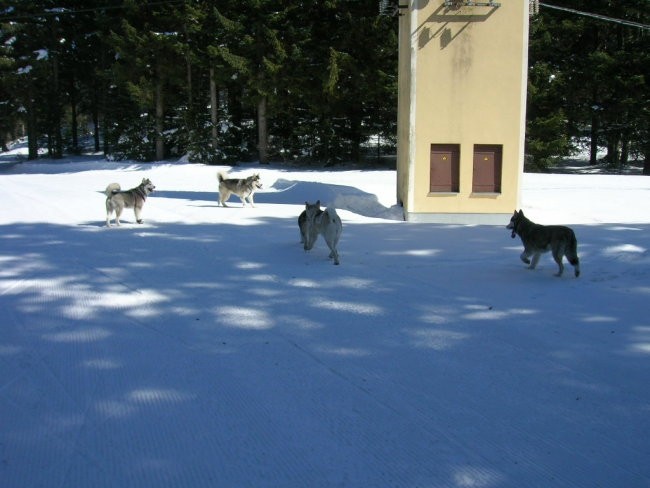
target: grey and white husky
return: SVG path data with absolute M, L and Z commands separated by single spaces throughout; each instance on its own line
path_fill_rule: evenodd
M 306 251 L 311 250 L 317 239 L 319 234 L 323 236 L 331 252 L 329 257 L 334 259 L 334 265 L 340 264 L 337 247 L 342 231 L 342 223 L 336 211 L 333 207 L 329 207 L 324 210 L 321 209 L 320 200 L 312 204 L 305 202 L 305 208 L 298 218 L 298 223 L 301 235 L 301 241 Z
M 574 232 L 570 227 L 559 225 L 542 225 L 534 223 L 525 216 L 522 210 L 514 212 L 509 224 L 505 227 L 512 230 L 511 237 L 519 235 L 525 248 L 519 258 L 525 263 L 529 265 L 529 269 L 535 269 L 542 253 L 550 251 L 559 268 L 557 276 L 561 276 L 564 270 L 563 257 L 566 256 L 568 261 L 574 268 L 575 277 L 580 276 L 580 265 L 577 250 L 577 240 Z M 532 257 L 532 261 L 528 258 Z
M 142 209 L 148 195 L 156 188 L 148 178 L 144 178 L 139 186 L 128 190 L 122 191 L 119 183 L 112 183 L 108 185 L 105 191 L 106 197 L 106 225 L 110 227 L 111 214 L 115 211 L 115 221 L 116 225 L 120 225 L 120 217 L 124 208 L 133 208 L 135 214 L 136 222 L 140 224 L 143 223 L 141 216 Z
M 228 178 L 226 173 L 219 172 L 217 176 L 219 181 L 219 203 L 226 208 L 226 202 L 232 194 L 238 195 L 241 200 L 244 207 L 247 202 L 254 208 L 253 196 L 255 191 L 262 188 L 261 178 L 259 174 L 255 174 L 246 178 Z

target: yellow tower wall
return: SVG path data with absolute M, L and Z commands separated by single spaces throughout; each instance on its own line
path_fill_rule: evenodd
M 524 0 L 503 0 L 499 6 L 470 6 L 446 7 L 444 1 L 414 0 L 403 11 L 400 20 L 400 39 L 398 127 L 398 199 L 403 203 L 406 220 L 466 223 L 502 223 L 519 204 L 519 187 L 523 168 L 528 32 L 528 2 Z M 460 149 L 457 191 L 431 191 L 431 144 L 454 144 Z M 501 148 L 501 175 L 499 192 L 473 192 L 475 145 L 493 145 Z

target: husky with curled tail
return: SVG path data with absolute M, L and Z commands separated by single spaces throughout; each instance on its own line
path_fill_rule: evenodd
M 128 190 L 122 191 L 119 183 L 112 183 L 108 185 L 105 191 L 106 197 L 106 224 L 109 228 L 113 211 L 115 211 L 115 222 L 118 227 L 120 224 L 120 217 L 124 208 L 133 208 L 137 224 L 142 224 L 141 211 L 148 195 L 154 191 L 155 187 L 149 178 L 144 178 L 139 186 Z
M 255 207 L 253 196 L 255 192 L 263 187 L 259 173 L 245 178 L 229 178 L 227 173 L 219 172 L 217 176 L 219 183 L 219 204 L 224 207 L 228 206 L 226 202 L 232 194 L 238 195 L 242 202 L 242 206 L 246 206 L 247 201 L 251 207 Z
M 298 218 L 298 223 L 301 235 L 301 242 L 304 246 L 304 250 L 308 251 L 312 249 L 317 239 L 319 234 L 323 236 L 331 252 L 328 258 L 333 258 L 335 266 L 340 264 L 337 247 L 342 231 L 342 222 L 335 209 L 332 206 L 322 211 L 319 199 L 316 203 L 312 204 L 305 202 L 305 208 Z
M 561 277 L 564 270 L 563 259 L 564 255 L 574 268 L 575 277 L 580 276 L 580 264 L 577 252 L 577 240 L 574 232 L 570 227 L 559 225 L 543 225 L 537 224 L 525 217 L 523 211 L 515 211 L 506 228 L 511 230 L 512 239 L 518 234 L 521 239 L 525 249 L 519 257 L 524 263 L 529 264 L 529 269 L 535 269 L 542 253 L 550 251 L 559 268 L 556 276 Z M 532 257 L 532 261 L 528 258 Z

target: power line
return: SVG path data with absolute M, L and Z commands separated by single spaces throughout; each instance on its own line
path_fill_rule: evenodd
M 548 8 L 556 10 L 564 11 L 609 22 L 617 23 L 623 25 L 634 27 L 646 30 L 650 30 L 650 25 L 611 17 L 603 15 L 586 12 L 573 9 L 565 7 L 561 7 L 540 2 L 539 1 L 539 5 Z

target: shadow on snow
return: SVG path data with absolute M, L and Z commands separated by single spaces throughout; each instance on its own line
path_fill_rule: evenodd
M 650 294 L 646 284 L 617 290 L 617 275 L 633 276 L 640 261 L 647 267 L 649 226 L 575 226 L 581 242 L 584 277 L 555 279 L 552 259 L 546 255 L 535 272 L 525 270 L 518 260 L 520 241 L 511 241 L 506 228 L 393 224 L 347 225 L 341 243 L 342 265 L 332 266 L 322 239 L 309 254 L 301 249 L 294 219 L 259 219 L 254 228 L 229 225 L 147 225 L 108 229 L 95 226 L 7 225 L 0 230 L 0 316 L 5 329 L 1 352 L 5 381 L 48 364 L 56 381 L 35 387 L 46 395 L 48 418 L 18 420 L 9 431 L 26 439 L 26 453 L 44 449 L 38 435 L 29 436 L 31 422 L 53 424 L 61 437 L 76 431 L 90 458 L 102 459 L 95 446 L 120 424 L 135 432 L 174 429 L 169 419 L 197 416 L 202 422 L 188 425 L 189 432 L 171 434 L 181 445 L 171 447 L 165 443 L 146 448 L 149 456 L 167 459 L 166 464 L 191 462 L 191 452 L 214 448 L 204 431 L 211 432 L 229 447 L 220 454 L 236 463 L 249 452 L 266 453 L 264 468 L 281 462 L 286 453 L 268 452 L 264 440 L 246 437 L 262 431 L 262 438 L 285 438 L 285 446 L 308 446 L 312 438 L 321 439 L 315 452 L 338 450 L 320 429 L 319 422 L 333 422 L 375 446 L 384 445 L 387 419 L 396 442 L 412 445 L 406 479 L 417 482 L 424 466 L 433 471 L 452 470 L 448 463 L 431 463 L 440 453 L 429 438 L 445 425 L 474 425 L 478 432 L 455 430 L 450 444 L 461 452 L 465 441 L 486 452 L 495 446 L 481 446 L 481 439 L 495 439 L 512 429 L 512 419 L 528 418 L 530 405 L 538 405 L 542 421 L 572 426 L 586 418 L 552 395 L 572 398 L 589 393 L 595 401 L 616 385 L 600 383 L 585 370 L 603 367 L 601 350 L 591 350 L 595 335 L 617 359 L 613 367 L 623 373 L 647 371 L 649 332 L 642 322 L 626 324 L 607 303 L 642 304 Z M 122 481 L 136 468 L 166 476 L 170 466 L 147 464 L 143 456 L 129 451 L 115 454 L 117 470 L 109 481 Z M 303 191 L 328 193 L 316 185 L 287 184 L 277 193 L 259 193 L 260 203 L 293 203 L 304 198 Z M 374 411 L 362 434 L 345 419 L 357 409 Z M 642 409 L 638 398 L 627 396 L 626 419 L 639 422 Z M 584 286 L 593 289 L 589 305 L 569 298 Z M 314 415 L 313 422 L 294 430 L 291 416 Z M 219 474 L 232 484 L 247 480 L 245 473 Z M 69 420 L 81 409 L 93 430 Z M 302 450 L 295 453 L 307 465 L 320 462 Z M 533 432 L 533 441 L 554 442 L 558 440 Z M 531 448 L 515 440 L 506 451 Z M 178 198 L 194 200 L 195 192 L 178 192 Z M 332 454 L 334 463 L 348 463 L 347 456 Z M 497 472 L 492 486 L 498 486 L 507 473 Z M 359 478 L 381 481 L 370 472 Z M 68 397 L 54 394 L 59 387 Z

